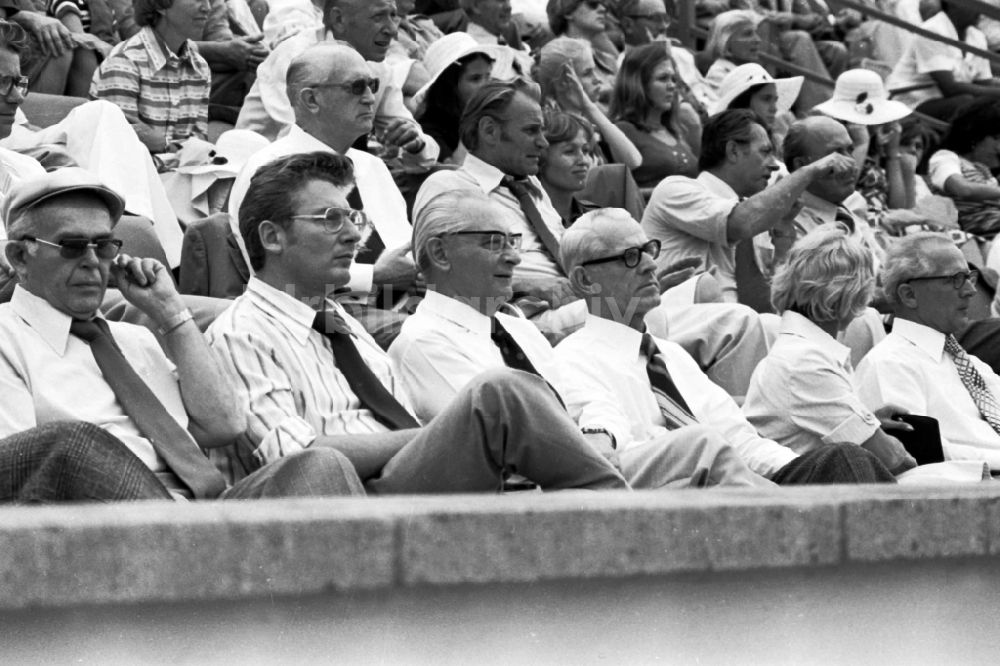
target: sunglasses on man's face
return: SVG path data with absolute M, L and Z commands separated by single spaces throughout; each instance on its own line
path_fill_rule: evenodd
M 583 0 L 582 4 L 583 4 L 592 10 L 597 10 L 601 8 L 606 8 L 606 3 L 602 0 Z
M 346 91 L 355 96 L 361 97 L 364 94 L 366 89 L 370 89 L 373 94 L 378 92 L 380 85 L 380 80 L 374 76 L 370 78 L 360 78 L 350 82 L 338 83 L 327 83 L 317 84 L 311 87 L 315 88 L 326 87 L 337 87 Z
M 89 249 L 94 249 L 97 257 L 101 259 L 112 259 L 117 256 L 123 244 L 122 240 L 111 238 L 93 240 L 86 238 L 69 238 L 54 242 L 28 235 L 24 235 L 20 240 L 33 242 L 60 249 L 60 257 L 67 259 L 77 259 L 83 257 Z

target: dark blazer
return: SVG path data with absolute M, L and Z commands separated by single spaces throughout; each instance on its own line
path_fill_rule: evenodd
M 219 213 L 191 223 L 185 231 L 182 247 L 179 275 L 179 287 L 182 294 L 202 295 L 219 298 L 234 299 L 243 293 L 250 276 L 250 272 L 231 229 L 229 216 L 225 213 Z

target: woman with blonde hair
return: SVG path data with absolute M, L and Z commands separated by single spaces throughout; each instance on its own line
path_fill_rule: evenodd
M 874 454 L 894 475 L 917 465 L 898 440 L 884 430 L 910 431 L 910 425 L 893 419 L 896 410 L 889 408 L 874 414 L 864 406 L 855 390 L 849 349 L 835 337 L 866 309 L 874 294 L 875 278 L 872 254 L 840 224 L 823 224 L 795 242 L 772 281 L 772 303 L 781 317 L 780 332 L 768 354 L 753 372 L 743 411 L 759 433 L 802 454 L 837 443 L 857 444 Z

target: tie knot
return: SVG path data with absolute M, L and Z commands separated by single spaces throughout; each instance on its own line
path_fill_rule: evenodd
M 88 343 L 100 337 L 108 334 L 107 324 L 103 319 L 97 318 L 90 320 L 73 320 L 70 327 L 71 334 L 80 338 L 88 342 Z
M 964 349 L 953 335 L 947 334 L 945 340 L 945 351 L 954 357 L 963 357 L 966 353 Z
M 640 346 L 640 352 L 648 359 L 652 359 L 659 351 L 654 339 L 649 333 L 643 333 L 642 336 Z
M 333 310 L 324 310 L 316 313 L 313 323 L 313 329 L 325 335 L 337 333 L 351 335 L 351 330 L 345 319 L 337 312 Z

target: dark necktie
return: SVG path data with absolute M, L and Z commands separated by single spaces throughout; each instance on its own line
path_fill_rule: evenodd
M 372 225 L 369 230 L 369 234 L 356 254 L 354 261 L 361 264 L 374 264 L 382 252 L 385 248 L 384 244 L 374 225 Z M 356 186 L 349 194 L 347 198 L 350 207 L 359 210 L 364 210 L 364 204 L 359 190 Z
M 531 187 L 525 180 L 517 180 L 510 176 L 505 176 L 502 182 L 514 195 L 517 199 L 520 207 L 536 235 L 557 266 L 562 270 L 559 255 L 559 242 L 544 221 L 532 197 Z
M 944 349 L 952 358 L 961 380 L 968 391 L 984 419 L 996 432 L 1000 434 L 1000 404 L 987 386 L 982 376 L 973 364 L 970 357 L 953 335 L 946 336 Z
M 89 343 L 93 355 L 106 381 L 112 389 L 123 409 L 171 470 L 192 492 L 195 499 L 211 499 L 219 496 L 226 489 L 226 482 L 221 474 L 202 452 L 189 433 L 181 427 L 131 366 L 115 342 L 104 320 L 99 318 L 89 321 L 73 320 L 70 329 L 71 333 Z
M 337 367 L 345 377 L 349 386 L 363 407 L 367 408 L 377 420 L 391 430 L 398 430 L 420 427 L 418 423 L 386 388 L 365 362 L 353 341 L 351 332 L 345 320 L 335 311 L 321 311 L 316 314 L 312 328 L 329 338 Z
M 520 370 L 541 376 L 513 337 L 495 316 L 492 321 L 492 331 L 491 338 L 500 351 L 505 364 L 510 368 Z
M 837 206 L 835 216 L 835 221 L 845 226 L 849 232 L 853 234 L 855 232 L 856 226 L 855 219 L 847 209 L 842 206 Z
M 652 336 L 645 332 L 641 339 L 640 352 L 647 360 L 646 367 L 650 385 L 656 397 L 661 412 L 666 420 L 668 429 L 673 429 L 697 423 L 697 419 L 693 415 L 688 405 L 674 383 L 664 362 L 659 355 L 659 351 Z

